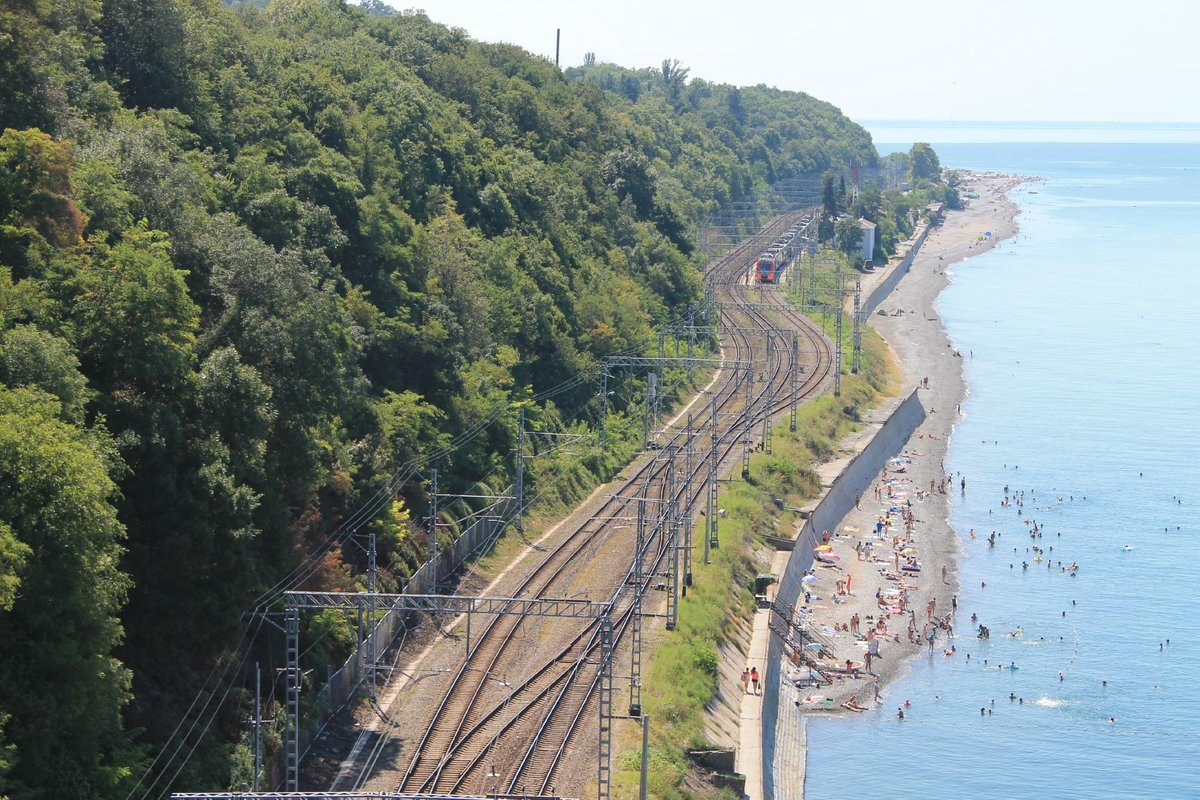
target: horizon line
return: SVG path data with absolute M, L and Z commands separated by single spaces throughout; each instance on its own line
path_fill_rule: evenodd
M 1059 119 L 963 119 L 945 118 L 855 117 L 848 115 L 854 122 L 889 123 L 991 124 L 1000 124 L 1019 125 L 1024 124 L 1053 125 L 1109 125 L 1200 126 L 1200 119 L 1196 120 L 1081 120 Z

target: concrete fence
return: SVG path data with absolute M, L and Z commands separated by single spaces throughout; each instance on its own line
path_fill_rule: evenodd
M 314 738 L 331 716 L 349 700 L 365 676 L 365 646 L 361 646 L 336 672 L 329 675 L 323 687 L 304 708 L 298 740 L 300 754 L 305 755 Z M 480 517 L 457 537 L 449 549 L 439 554 L 437 575 L 444 576 L 458 569 L 470 558 L 488 547 L 502 532 L 513 516 L 514 505 L 512 500 L 504 500 L 491 509 L 492 515 Z M 403 622 L 404 612 L 392 609 L 384 613 L 367 637 L 375 637 L 377 655 L 382 655 L 392 641 Z M 433 563 L 428 561 L 414 572 L 402 590 L 404 594 L 435 594 Z

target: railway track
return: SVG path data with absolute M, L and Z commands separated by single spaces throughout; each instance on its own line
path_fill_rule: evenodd
M 407 763 L 388 784 L 400 792 L 453 793 L 496 792 L 546 794 L 565 779 L 559 772 L 573 744 L 582 744 L 593 729 L 583 722 L 595 718 L 601 673 L 598 623 L 570 631 L 570 623 L 497 616 L 489 623 L 450 682 L 432 718 L 412 747 L 405 747 Z M 577 575 L 600 559 L 611 559 L 612 567 L 590 576 L 590 591 L 610 598 L 614 652 L 633 630 L 636 603 L 671 566 L 671 555 L 677 551 L 676 535 L 662 517 L 647 526 L 639 554 L 617 521 L 631 519 L 636 504 L 659 506 L 673 499 L 688 515 L 707 490 L 708 459 L 696 458 L 689 472 L 667 455 L 693 448 L 698 439 L 710 440 L 711 432 L 674 427 L 664 431 L 666 441 L 657 455 L 638 466 L 590 518 L 577 526 L 527 574 L 511 594 L 520 597 L 563 597 L 578 589 Z M 721 306 L 720 321 L 726 332 L 721 348 L 728 359 L 762 364 L 762 375 L 726 369 L 714 389 L 710 413 L 715 416 L 717 458 L 723 465 L 738 457 L 766 416 L 781 413 L 792 401 L 789 380 L 799 366 L 790 348 L 775 348 L 770 358 L 756 346 L 762 330 L 795 330 L 802 343 L 801 361 L 810 365 L 796 391 L 801 398 L 816 394 L 826 385 L 833 364 L 832 347 L 821 330 L 769 291 L 770 303 L 751 303 L 746 296 L 748 266 L 763 244 L 799 217 L 783 216 L 705 271 Z M 368 750 L 358 787 L 366 782 L 389 738 L 385 733 Z M 527 675 L 518 685 L 496 677 L 516 674 Z

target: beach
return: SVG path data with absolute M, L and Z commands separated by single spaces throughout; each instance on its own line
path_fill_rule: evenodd
M 937 297 L 952 279 L 947 270 L 956 262 L 981 253 L 1017 233 L 1016 208 L 1005 194 L 1022 180 L 1010 175 L 968 173 L 963 191 L 979 195 L 965 209 L 946 212 L 944 221 L 932 229 L 904 278 L 868 320 L 888 344 L 901 371 L 901 396 L 907 396 L 915 386 L 926 416 L 898 455 L 886 464 L 841 523 L 821 536 L 818 558 L 805 581 L 808 602 L 799 604 L 798 619 L 811 634 L 808 650 L 820 670 L 832 683 L 802 684 L 780 694 L 780 703 L 794 705 L 800 713 L 849 713 L 883 706 L 899 716 L 906 699 L 889 696 L 887 685 L 921 649 L 946 658 L 958 657 L 951 620 L 958 601 L 955 563 L 960 541 L 948 522 L 951 498 L 972 491 L 970 476 L 947 474 L 943 464 L 965 393 L 962 364 L 972 355 L 956 351 L 937 312 Z M 782 671 L 784 680 L 808 677 L 809 673 L 789 662 Z M 864 293 L 885 276 L 881 270 L 864 281 Z M 781 726 L 797 717 L 780 708 Z
M 1129 129 L 1113 128 L 1109 143 L 997 142 L 999 127 L 980 126 L 971 144 L 941 146 L 935 131 L 920 138 L 934 143 L 944 163 L 1040 177 L 1008 193 L 1020 209 L 1020 234 L 980 257 L 957 263 L 936 304 L 961 358 L 968 387 L 944 463 L 967 478 L 965 495 L 956 483 L 947 501 L 959 546 L 951 556 L 959 585 L 955 635 L 905 660 L 894 680 L 883 684 L 884 703 L 860 694 L 867 712 L 803 713 L 804 752 L 773 763 L 805 766 L 805 796 L 841 800 L 894 791 L 896 776 L 909 774 L 916 753 L 942 754 L 928 790 L 963 789 L 981 796 L 1033 800 L 1047 793 L 1078 798 L 1192 796 L 1200 750 L 1194 719 L 1196 642 L 1182 631 L 1177 611 L 1180 598 L 1193 596 L 1197 545 L 1195 468 L 1200 456 L 1192 399 L 1200 386 L 1194 367 L 1195 312 L 1189 300 L 1200 286 L 1188 236 L 1200 215 L 1200 146 L 1131 144 Z M 874 497 L 866 469 L 848 498 L 816 528 L 836 530 L 858 491 Z M 1039 776 L 1058 776 L 1054 786 L 1012 766 L 1033 757 Z M 877 464 L 906 447 L 897 436 Z M 871 769 L 848 771 L 850 757 Z M 925 622 L 925 601 L 917 599 L 917 615 Z M 933 556 L 918 547 L 922 565 Z

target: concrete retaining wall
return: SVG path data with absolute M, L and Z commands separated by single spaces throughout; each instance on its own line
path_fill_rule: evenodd
M 780 578 L 776 599 L 781 607 L 794 606 L 802 595 L 801 579 L 813 561 L 813 550 L 823 530 L 833 531 L 853 506 L 856 498 L 867 490 L 888 459 L 900 453 L 916 428 L 924 421 L 926 414 L 916 389 L 896 408 L 859 454 L 851 460 L 833 482 L 802 527 L 784 573 Z M 777 752 L 793 757 L 802 750 L 798 745 L 803 734 L 798 725 L 786 724 L 777 731 L 781 678 L 782 644 L 777 636 L 771 635 L 769 640 L 762 708 L 762 739 L 764 800 L 790 800 L 793 793 L 780 786 L 780 793 L 776 793 L 775 762 Z M 781 764 L 781 769 L 795 771 L 795 765 Z
M 925 241 L 934 224 L 930 223 L 925 226 L 921 233 L 917 236 L 910 249 L 888 276 L 874 288 L 860 308 L 860 314 L 864 320 L 874 311 L 895 288 L 898 283 L 907 273 Z

